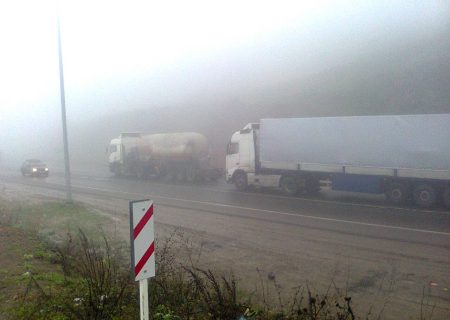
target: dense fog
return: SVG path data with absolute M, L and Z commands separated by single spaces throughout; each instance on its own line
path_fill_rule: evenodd
M 159 132 L 197 131 L 206 134 L 215 153 L 224 155 L 226 142 L 233 132 L 260 118 L 350 115 L 437 113 L 450 112 L 450 6 L 445 1 L 397 1 L 374 4 L 322 2 L 316 5 L 305 2 L 284 2 L 241 4 L 233 1 L 214 6 L 208 2 L 198 1 L 188 4 L 169 2 L 165 5 L 145 5 L 139 2 L 112 3 L 100 1 L 91 6 L 86 2 L 62 3 L 61 18 L 69 139 L 72 163 L 82 165 L 107 165 L 105 149 L 111 139 L 126 131 Z M 39 157 L 57 163 L 63 160 L 56 39 L 56 10 L 54 1 L 47 1 L 40 8 L 27 0 L 15 5 L 1 4 L 0 23 L 4 52 L 0 57 L 2 91 L 0 99 L 2 138 L 0 142 L 1 160 L 21 161 L 29 157 Z

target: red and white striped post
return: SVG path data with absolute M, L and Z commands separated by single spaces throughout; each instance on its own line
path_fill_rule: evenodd
M 149 320 L 148 291 L 148 278 L 155 276 L 154 234 L 154 230 L 153 213 L 154 213 L 153 204 L 151 200 L 130 201 L 130 233 L 131 255 L 131 259 L 134 276 L 135 281 L 139 281 L 140 295 L 140 320 Z

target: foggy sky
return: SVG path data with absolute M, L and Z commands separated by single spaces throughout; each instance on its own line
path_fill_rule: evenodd
M 310 110 L 305 96 L 316 96 L 311 101 L 322 103 L 328 112 L 333 109 L 330 94 L 320 92 L 322 83 L 333 86 L 336 96 L 352 97 L 361 104 L 361 113 L 377 114 L 377 101 L 358 79 L 366 74 L 363 69 L 370 69 L 371 83 L 383 83 L 384 78 L 394 80 L 401 90 L 419 85 L 409 80 L 408 72 L 420 71 L 420 77 L 428 72 L 424 64 L 430 64 L 431 75 L 448 70 L 449 53 L 450 7 L 446 1 L 406 1 L 348 2 L 344 3 L 297 1 L 247 2 L 229 1 L 218 4 L 207 1 L 166 1 L 162 3 L 138 1 L 60 1 L 69 138 L 78 149 L 87 134 L 78 131 L 106 127 L 100 135 L 104 141 L 113 132 L 120 132 L 131 127 L 146 129 L 135 112 L 147 115 L 151 124 L 161 115 L 165 122 L 158 128 L 190 129 L 196 126 L 207 131 L 203 118 L 191 118 L 193 124 L 180 124 L 175 110 L 194 109 L 194 114 L 211 113 L 215 121 L 220 124 L 219 116 L 214 115 L 215 110 L 226 119 L 242 119 L 243 123 L 260 119 L 254 110 L 272 116 L 301 116 L 302 112 L 296 102 L 302 101 L 304 110 Z M 51 143 L 53 152 L 59 151 L 60 114 L 56 38 L 56 1 L 22 1 L 0 5 L 0 38 L 3 44 L 0 59 L 0 104 L 2 136 L 0 151 L 20 157 L 29 157 L 47 152 Z M 442 113 L 448 96 L 439 97 L 441 86 L 448 85 L 450 74 L 437 83 L 438 94 L 432 93 L 435 102 L 434 110 Z M 136 119 L 138 123 L 115 121 L 116 127 L 105 126 L 103 122 L 110 122 L 111 117 Z M 229 130 L 240 125 L 227 123 L 217 139 L 221 143 Z M 404 94 L 387 101 L 406 104 Z M 425 78 L 426 85 L 434 88 L 436 79 Z M 383 70 L 383 65 L 400 65 L 397 69 Z M 236 115 L 226 115 L 226 104 Z M 425 105 L 423 111 L 412 108 L 410 112 L 426 112 Z M 402 55 L 408 58 L 402 66 Z

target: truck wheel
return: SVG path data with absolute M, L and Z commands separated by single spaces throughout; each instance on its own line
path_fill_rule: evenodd
M 446 208 L 450 209 L 450 187 L 448 187 L 444 189 L 442 196 L 443 203 Z
M 146 177 L 146 171 L 144 167 L 142 166 L 138 166 L 140 167 L 136 168 L 136 172 L 135 173 L 137 178 L 140 179 L 145 179 Z
M 175 181 L 176 175 L 174 171 L 173 170 L 169 170 L 164 176 L 164 178 L 163 176 L 165 182 L 171 182 Z
M 403 183 L 397 182 L 393 182 L 388 185 L 386 192 L 386 196 L 388 200 L 392 203 L 397 204 L 401 204 L 405 203 L 408 197 L 408 190 L 407 186 Z
M 237 172 L 234 176 L 233 180 L 236 188 L 237 190 L 242 191 L 246 190 L 248 186 L 248 181 L 246 173 L 242 172 Z
M 176 180 L 179 182 L 184 182 L 186 179 L 186 173 L 184 169 L 182 168 L 181 168 L 177 170 L 176 175 Z
M 437 198 L 437 194 L 435 189 L 432 185 L 428 184 L 419 184 L 414 188 L 413 195 L 415 204 L 421 207 L 426 208 L 435 205 Z
M 197 169 L 193 167 L 190 167 L 186 169 L 186 178 L 187 182 L 192 183 L 194 183 L 197 179 L 198 175 L 198 171 Z
M 305 182 L 305 190 L 307 194 L 311 195 L 315 195 L 319 194 L 320 190 L 320 183 L 319 179 L 312 177 L 308 178 L 307 178 Z
M 298 184 L 296 178 L 292 176 L 286 176 L 281 178 L 280 187 L 281 189 L 286 195 L 293 196 L 297 194 L 299 190 Z
M 119 177 L 118 178 L 123 176 L 122 169 L 122 168 L 120 164 L 115 164 L 112 171 L 113 171 L 115 177 Z

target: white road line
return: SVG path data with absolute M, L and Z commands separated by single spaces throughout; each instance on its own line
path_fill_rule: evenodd
M 422 233 L 450 236 L 450 233 L 446 232 L 442 232 L 423 229 L 412 228 L 395 226 L 378 224 L 361 222 L 349 220 L 320 217 L 294 213 L 261 209 L 231 205 L 218 203 L 201 201 L 170 197 L 148 194 L 143 194 L 121 191 L 110 189 L 103 189 L 78 185 L 74 185 L 74 187 L 106 192 L 112 192 L 133 195 L 141 197 L 151 197 L 182 202 L 199 204 L 244 210 L 289 216 L 298 217 L 316 220 L 329 221 L 333 222 L 367 226 L 381 228 L 401 230 Z M 379 208 L 390 209 L 394 207 L 387 207 L 377 206 Z M 317 200 L 311 199 L 319 202 L 324 200 Z M 347 204 L 356 206 L 358 204 Z M 343 203 L 335 202 L 339 205 Z M 430 212 L 436 213 L 436 211 L 432 211 Z M 422 212 L 421 210 L 416 212 Z
M 372 205 L 374 204 L 361 203 L 347 202 L 332 200 L 317 199 L 305 197 L 292 197 L 262 193 L 256 194 L 248 192 L 241 192 L 230 190 L 222 190 L 214 188 L 210 188 L 200 187 L 195 187 L 199 190 L 211 191 L 218 193 L 223 193 L 244 194 L 252 196 L 264 195 L 264 197 L 272 198 L 277 199 L 285 199 L 293 201 L 299 200 L 308 201 L 316 203 L 335 204 L 333 205 L 356 207 L 362 207 L 378 209 L 389 209 L 396 210 L 400 214 L 410 214 L 409 212 L 424 214 L 439 214 L 450 215 L 449 211 L 436 210 L 432 210 L 409 208 L 394 206 Z M 151 182 L 151 186 L 163 186 L 165 187 L 170 186 L 179 188 L 190 187 L 182 185 L 172 185 L 155 182 Z M 102 180 L 87 176 L 83 176 L 82 178 L 88 180 L 102 181 Z M 108 178 L 101 178 L 105 181 L 112 181 L 112 179 Z
M 76 186 L 79 188 L 84 188 L 97 191 L 120 193 L 124 194 L 137 196 L 142 197 L 148 197 L 164 199 L 190 203 L 214 206 L 218 207 L 229 208 L 252 211 L 257 212 L 261 212 L 280 215 L 298 217 L 316 220 L 327 221 L 349 224 L 367 226 L 372 227 L 407 231 L 430 234 L 439 235 L 450 236 L 450 233 L 446 232 L 442 232 L 429 230 L 404 227 L 387 225 L 354 221 L 350 220 L 338 219 L 322 217 L 286 212 L 261 209 L 231 205 L 209 202 L 177 198 L 161 196 L 149 194 L 144 194 L 120 191 L 113 190 L 109 189 L 102 189 L 90 187 L 84 187 Z
M 276 195 L 264 194 L 266 193 L 255 194 L 247 192 L 240 192 L 229 190 L 223 190 L 212 188 L 197 187 L 197 189 L 202 190 L 211 191 L 219 193 L 224 193 L 243 194 L 253 196 L 265 195 L 263 196 L 265 197 L 277 199 L 285 199 L 293 201 L 300 200 L 308 201 L 316 203 L 321 203 L 332 204 L 341 206 L 362 207 L 380 209 L 387 209 L 396 210 L 398 214 L 403 214 L 407 215 L 411 212 L 422 214 L 439 214 L 450 215 L 450 211 L 430 210 L 420 209 L 392 206 L 374 205 L 362 203 L 355 203 L 330 200 L 316 199 L 304 197 L 291 197 Z M 172 186 L 167 184 L 155 183 L 151 182 L 151 186 Z M 179 185 L 175 185 L 175 187 L 183 188 L 188 186 Z M 104 178 L 104 181 L 110 181 L 111 179 Z M 103 180 L 93 178 L 97 181 L 101 181 Z
M 293 201 L 300 200 L 308 201 L 316 203 L 320 203 L 333 204 L 341 206 L 363 207 L 379 209 L 391 209 L 399 211 L 409 211 L 404 213 L 400 212 L 398 213 L 405 214 L 409 214 L 408 212 L 412 212 L 424 214 L 441 214 L 450 215 L 450 211 L 432 210 L 420 209 L 400 207 L 396 206 L 391 206 L 375 205 L 364 203 L 358 203 L 346 202 L 331 200 L 316 199 L 305 197 L 291 197 L 278 195 L 274 195 L 263 193 L 256 194 L 248 192 L 241 192 L 230 190 L 222 190 L 214 188 L 209 188 L 195 186 L 199 190 L 211 191 L 218 193 L 224 193 L 243 194 L 253 196 L 257 196 L 264 195 L 264 197 L 279 199 L 285 199 Z M 152 182 L 151 183 L 152 186 L 162 186 L 166 187 L 172 185 Z M 185 187 L 190 188 L 190 186 L 179 185 L 175 185 L 174 187 L 183 188 Z M 110 179 L 104 179 L 110 181 Z

